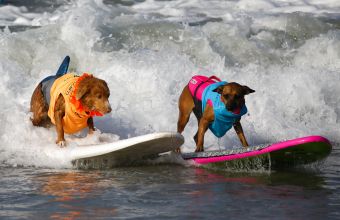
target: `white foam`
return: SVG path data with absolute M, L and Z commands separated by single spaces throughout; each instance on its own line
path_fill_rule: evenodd
M 27 8 L 23 6 L 21 7 L 17 7 L 9 5 L 5 5 L 0 7 L 0 25 L 3 26 L 38 26 L 47 25 L 55 22 L 59 19 L 60 15 L 61 12 L 57 11 L 53 14 L 47 12 L 41 13 L 43 14 L 37 13 L 29 12 Z
M 339 83 L 340 31 L 318 17 L 332 13 L 338 13 L 340 6 L 337 1 L 285 1 L 261 1 L 257 3 L 250 1 L 183 1 L 145 1 L 130 7 L 107 5 L 98 0 L 83 0 L 61 7 L 50 13 L 32 13 L 23 8 L 11 6 L 0 6 L 0 25 L 15 25 L 19 23 L 40 28 L 13 33 L 6 29 L 0 32 L 0 85 L 1 105 L 0 112 L 0 161 L 10 165 L 61 167 L 70 167 L 70 161 L 64 156 L 67 149 L 60 150 L 54 143 L 56 135 L 54 129 L 45 129 L 32 126 L 29 117 L 29 104 L 32 91 L 42 78 L 54 73 L 65 55 L 71 55 L 71 69 L 80 73 L 91 72 L 107 81 L 111 91 L 110 100 L 113 110 L 108 116 L 95 119 L 95 124 L 104 134 L 96 134 L 91 137 L 66 136 L 71 148 L 88 142 L 115 141 L 117 134 L 121 139 L 153 132 L 176 131 L 177 115 L 177 101 L 182 89 L 193 74 L 214 74 L 228 81 L 236 81 L 255 89 L 255 93 L 246 98 L 249 113 L 241 120 L 249 143 L 256 144 L 314 134 L 326 136 L 334 142 L 340 142 L 340 130 Z M 214 137 L 209 131 L 206 135 L 206 149 L 241 146 L 233 130 L 220 140 Z M 183 152 L 193 151 L 195 147 L 192 138 L 198 127 L 193 115 L 184 133 L 186 140 Z M 203 23 L 209 18 L 221 18 L 213 22 Z M 310 13 L 289 13 L 298 10 Z M 190 25 L 202 22 L 201 26 Z

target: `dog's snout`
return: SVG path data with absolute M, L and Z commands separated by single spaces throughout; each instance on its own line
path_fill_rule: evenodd
M 229 103 L 225 103 L 227 104 L 225 105 L 227 110 L 231 111 L 235 109 L 236 107 L 237 109 L 237 103 L 233 102 L 227 102 Z

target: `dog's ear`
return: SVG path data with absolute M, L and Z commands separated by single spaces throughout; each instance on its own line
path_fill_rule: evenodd
M 104 80 L 100 80 L 100 82 L 102 86 L 103 90 L 107 96 L 110 96 L 110 92 L 109 88 L 107 84 Z
M 218 92 L 216 93 L 222 94 L 223 92 L 224 85 L 222 85 L 213 90 L 213 92 Z
M 79 88 L 78 89 L 76 93 L 76 100 L 79 100 L 91 89 L 87 86 L 83 86 Z
M 243 94 L 246 95 L 251 94 L 249 93 L 253 93 L 256 91 L 252 89 L 247 86 L 243 86 Z

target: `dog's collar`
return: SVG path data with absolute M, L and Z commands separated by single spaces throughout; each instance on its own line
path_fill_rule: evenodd
M 70 97 L 70 101 L 75 107 L 77 112 L 83 112 L 88 115 L 91 116 L 103 116 L 103 114 L 98 111 L 93 111 L 89 109 L 80 102 L 80 100 L 77 100 L 76 97 L 77 91 L 80 83 L 83 79 L 88 78 L 92 78 L 93 76 L 92 74 L 84 73 L 80 76 L 75 83 L 73 91 Z

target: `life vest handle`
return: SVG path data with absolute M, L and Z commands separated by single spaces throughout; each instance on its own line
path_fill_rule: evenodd
M 206 80 L 201 82 L 196 88 L 194 92 L 194 97 L 196 97 L 196 94 L 198 90 L 202 85 L 210 80 L 215 80 L 213 81 L 221 82 L 221 79 L 214 75 L 212 76 L 211 76 Z
M 70 57 L 68 56 L 66 56 L 62 62 L 59 68 L 58 69 L 56 74 L 57 78 L 62 76 L 68 72 L 68 69 L 70 61 Z
M 209 80 L 209 79 L 214 80 L 218 82 L 221 82 L 221 79 L 214 75 L 209 77 L 207 81 Z

